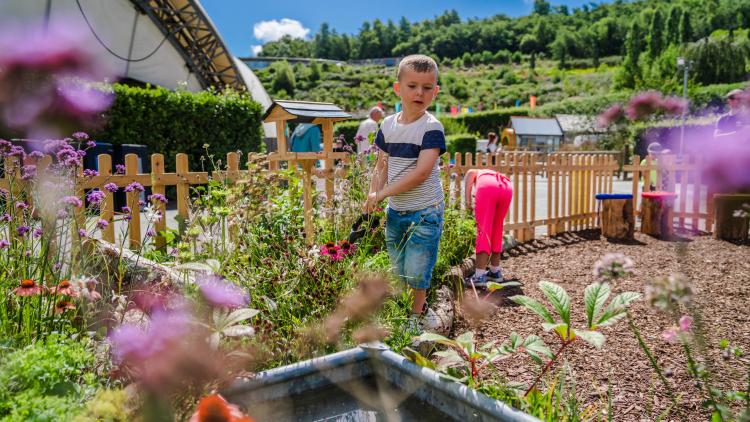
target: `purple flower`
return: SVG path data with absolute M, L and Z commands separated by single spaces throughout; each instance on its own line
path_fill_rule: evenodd
M 156 193 L 148 196 L 148 200 L 154 203 L 159 202 L 166 204 L 168 202 L 167 198 L 162 194 Z
M 102 230 L 108 226 L 108 222 L 107 221 L 103 219 L 99 219 L 96 224 L 97 227 Z
M 168 353 L 178 341 L 186 335 L 190 328 L 190 318 L 187 314 L 176 311 L 157 311 L 152 314 L 148 328 L 144 328 L 130 324 L 124 324 L 114 330 L 109 337 L 109 341 L 112 346 L 112 352 L 117 363 L 123 363 L 135 365 L 143 364 L 163 353 Z
M 38 159 L 44 157 L 44 154 L 40 151 L 33 151 L 27 155 L 30 157 L 36 158 Z
M 25 210 L 28 208 L 28 204 L 24 203 L 26 202 L 19 201 L 15 203 L 15 208 L 18 210 Z
M 126 170 L 126 168 L 125 166 L 121 164 L 117 164 L 116 166 L 115 164 L 115 174 L 125 174 Z
M 688 108 L 688 103 L 685 99 L 677 97 L 672 96 L 663 99 L 660 105 L 660 107 L 665 114 L 674 115 L 680 114 Z
M 113 101 L 113 94 L 105 92 L 101 90 L 76 81 L 67 81 L 58 85 L 58 94 L 61 105 L 64 111 L 72 117 L 81 115 L 85 116 L 101 112 L 109 108 Z
M 132 211 L 130 207 L 128 206 L 123 206 L 121 209 L 122 212 L 126 214 L 130 214 Z
M 88 140 L 86 144 L 86 148 L 94 148 L 96 146 L 96 142 L 92 140 Z
M 8 155 L 16 157 L 23 158 L 25 157 L 25 152 L 23 148 L 19 146 L 12 146 Z
M 57 218 L 66 218 L 68 215 L 67 211 L 64 209 L 59 209 L 57 213 Z
M 143 206 L 145 205 L 145 201 L 141 200 L 139 200 L 138 203 L 139 206 Z
M 87 237 L 87 231 L 84 229 L 79 229 L 78 232 L 79 236 L 82 237 Z
M 105 198 L 106 194 L 100 190 L 96 189 L 97 190 L 92 190 L 88 193 L 87 198 L 88 202 L 94 204 L 100 204 Z
M 118 186 L 114 183 L 111 182 L 104 185 L 104 189 L 108 191 L 113 193 L 117 191 L 118 190 Z
M 6 248 L 6 247 L 10 246 L 10 242 L 4 239 L 0 239 L 0 249 Z
M 363 135 L 359 134 L 354 137 L 354 139 L 356 142 L 360 142 L 365 140 L 365 137 Z
M 648 91 L 636 95 L 632 97 L 625 111 L 626 116 L 631 120 L 638 120 L 640 119 L 656 113 L 660 108 L 662 101 L 662 96 L 659 92 L 653 91 Z
M 203 297 L 211 306 L 218 307 L 236 308 L 247 304 L 248 300 L 243 289 L 235 284 L 226 281 L 220 277 L 215 275 L 210 275 L 196 281 Z
M 89 178 L 91 178 L 99 175 L 98 171 L 91 169 L 85 169 L 83 172 L 83 176 Z
M 155 237 L 157 235 L 156 231 L 152 228 L 149 228 L 146 232 L 146 237 Z
M 24 237 L 30 230 L 31 229 L 27 226 L 23 225 L 19 226 L 18 226 L 16 230 L 19 237 Z
M 145 190 L 143 186 L 139 183 L 137 182 L 133 182 L 129 184 L 124 188 L 124 192 L 132 192 L 138 190 L 136 191 L 142 192 Z
M 634 262 L 628 257 L 621 253 L 609 253 L 594 263 L 593 274 L 599 281 L 612 281 L 626 276 L 633 273 Z
M 73 139 L 80 142 L 81 141 L 87 140 L 89 139 L 89 135 L 87 133 L 78 131 L 80 132 L 76 132 L 71 135 Z
M 34 236 L 32 237 L 39 238 L 43 234 L 42 230 L 37 228 L 37 229 L 34 230 L 32 234 Z
M 0 221 L 3 221 L 10 222 L 12 218 L 10 214 L 9 213 L 5 213 L 0 217 Z
M 66 196 L 61 199 L 62 203 L 79 208 L 83 205 L 83 201 L 79 198 L 75 196 Z

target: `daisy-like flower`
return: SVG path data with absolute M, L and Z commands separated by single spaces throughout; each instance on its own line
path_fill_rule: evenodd
M 44 286 L 38 285 L 34 280 L 30 279 L 25 279 L 21 281 L 20 286 L 14 289 L 13 292 L 15 295 L 24 297 L 25 296 L 33 296 L 45 293 L 46 290 Z
M 347 255 L 352 254 L 355 250 L 355 245 L 354 245 L 349 242 L 345 240 L 339 243 L 340 251 L 344 254 L 342 255 Z
M 58 302 L 55 306 L 54 313 L 59 315 L 67 311 L 68 310 L 75 310 L 76 308 L 74 304 L 68 301 L 64 300 Z
M 335 262 L 343 260 L 344 256 L 340 246 L 337 245 L 333 242 L 328 242 L 325 244 L 320 246 L 320 254 L 324 256 L 328 256 L 331 260 Z
M 70 296 L 73 297 L 77 297 L 76 292 L 73 286 L 69 280 L 62 280 L 58 285 L 50 289 L 50 294 Z

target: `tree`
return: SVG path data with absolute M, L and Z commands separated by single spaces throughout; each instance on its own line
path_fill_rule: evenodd
M 530 34 L 527 34 L 522 37 L 520 44 L 521 51 L 527 54 L 530 54 L 530 65 L 531 69 L 535 69 L 536 60 L 536 56 L 539 46 L 538 42 L 535 36 Z
M 411 30 L 411 25 L 406 17 L 402 16 L 400 20 L 398 25 L 397 44 L 405 42 L 410 38 L 412 33 Z
M 665 26 L 664 37 L 665 47 L 679 42 L 679 25 L 682 9 L 677 6 L 672 6 L 669 11 Z
M 626 88 L 634 88 L 637 82 L 640 78 L 639 58 L 642 50 L 641 36 L 641 29 L 637 20 L 633 20 L 626 37 L 625 48 L 625 55 L 622 68 L 617 77 L 617 85 Z
M 551 10 L 551 6 L 549 2 L 545 0 L 534 0 L 533 13 L 544 16 L 549 14 Z
M 289 95 L 293 95 L 296 88 L 296 82 L 294 74 L 291 67 L 285 59 L 285 61 L 275 62 L 272 66 L 275 72 L 274 78 L 272 84 L 272 90 L 275 92 L 285 91 Z
M 733 43 L 728 36 L 717 38 L 707 37 L 689 45 L 686 50 L 686 58 L 692 62 L 691 75 L 694 81 L 707 85 L 711 84 L 741 82 L 745 76 L 745 64 L 750 56 L 747 43 L 744 39 Z
M 567 60 L 574 45 L 574 40 L 570 33 L 566 30 L 560 31 L 550 47 L 556 60 L 559 60 L 559 67 L 563 69 L 567 67 Z
M 692 30 L 690 16 L 689 12 L 687 10 L 683 10 L 680 18 L 679 27 L 679 43 L 684 45 L 692 40 Z
M 537 52 L 542 53 L 547 52 L 547 46 L 553 39 L 553 34 L 550 30 L 547 24 L 545 19 L 539 19 L 534 29 L 533 33 L 538 43 L 537 48 Z
M 286 35 L 279 40 L 269 42 L 263 45 L 261 52 L 257 55 L 260 57 L 301 57 L 306 58 L 313 57 L 312 52 L 313 50 L 311 42 L 303 39 L 293 38 L 288 35 Z
M 649 31 L 649 36 L 648 51 L 650 59 L 655 59 L 661 52 L 663 48 L 664 32 L 664 25 L 662 13 L 660 9 L 657 9 L 652 16 Z
M 331 36 L 329 26 L 327 22 L 323 22 L 319 31 L 315 36 L 314 41 L 314 53 L 315 57 L 322 58 L 330 58 L 331 46 Z

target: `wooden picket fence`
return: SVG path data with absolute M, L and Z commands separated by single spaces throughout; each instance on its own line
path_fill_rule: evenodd
M 546 226 L 547 235 L 553 235 L 565 231 L 580 230 L 598 226 L 595 196 L 598 193 L 612 193 L 614 175 L 620 168 L 616 156 L 609 154 L 594 154 L 558 153 L 545 155 L 543 159 L 539 153 L 527 152 L 499 152 L 494 154 L 481 153 L 475 154 L 467 153 L 463 156 L 456 154 L 453 164 L 445 168 L 444 174 L 447 191 L 447 205 L 456 208 L 461 208 L 464 191 L 464 176 L 469 169 L 493 169 L 509 177 L 513 185 L 513 198 L 504 229 L 511 232 L 518 241 L 528 241 L 535 237 L 536 226 Z M 541 181 L 546 189 L 546 212 L 544 216 L 537 216 L 537 183 Z
M 145 187 L 150 187 L 153 194 L 164 194 L 167 187 L 176 186 L 177 221 L 185 221 L 189 218 L 190 187 L 194 185 L 206 185 L 210 179 L 222 181 L 227 180 L 241 183 L 247 176 L 248 170 L 240 170 L 240 154 L 231 151 L 226 157 L 226 170 L 209 172 L 197 172 L 189 170 L 188 154 L 178 153 L 175 158 L 175 172 L 166 172 L 164 154 L 154 154 L 150 155 L 151 173 L 139 173 L 139 162 L 137 154 L 126 154 L 124 174 L 115 174 L 111 156 L 107 154 L 98 155 L 98 176 L 84 178 L 80 169 L 79 183 L 75 188 L 75 195 L 84 200 L 86 191 L 92 189 L 99 189 L 105 194 L 105 198 L 100 205 L 98 218 L 105 220 L 108 224 L 101 232 L 101 238 L 106 241 L 115 243 L 115 211 L 114 194 L 104 189 L 104 184 L 113 183 L 121 189 L 136 181 Z M 141 193 L 136 191 L 126 193 L 127 206 L 132 210 L 126 223 L 128 227 L 128 246 L 137 249 L 141 241 L 141 207 L 139 203 Z M 10 178 L 20 182 L 20 168 L 14 165 L 13 158 L 7 158 L 5 169 L 16 168 L 16 175 L 7 175 L 0 179 L 0 187 L 6 189 L 10 188 Z M 41 158 L 27 157 L 23 164 L 33 164 L 37 166 L 37 174 L 43 174 L 51 162 L 51 157 L 45 156 Z M 158 232 L 166 230 L 166 204 L 159 202 L 155 205 L 164 218 L 154 224 L 154 229 Z M 85 218 L 82 208 L 77 214 L 78 226 L 82 228 Z M 166 241 L 160 236 L 156 236 L 155 243 L 157 248 L 163 248 Z M 248 162 L 257 158 L 258 154 L 248 153 Z M 15 189 L 24 188 L 23 184 L 16 182 Z
M 649 191 L 651 183 L 651 171 L 655 172 L 655 189 L 673 192 L 677 195 L 674 202 L 674 224 L 681 228 L 711 232 L 714 222 L 713 193 L 701 178 L 701 171 L 703 164 L 702 158 L 698 156 L 684 156 L 681 161 L 674 155 L 661 155 L 657 163 L 647 156 L 644 162 L 638 154 L 631 157 L 631 164 L 624 166 L 623 171 L 633 172 L 632 185 L 633 205 L 636 215 L 639 215 L 640 193 Z
M 446 190 L 446 207 L 462 208 L 464 189 L 463 177 L 469 169 L 493 169 L 507 175 L 511 180 L 514 192 L 505 227 L 519 241 L 533 240 L 537 227 L 543 227 L 548 235 L 598 227 L 596 193 L 612 193 L 615 175 L 621 168 L 615 155 L 601 154 L 556 153 L 543 156 L 534 152 L 499 152 L 494 154 L 480 153 L 454 154 L 455 163 L 443 166 L 444 186 Z M 202 172 L 190 171 L 187 154 L 176 154 L 174 172 L 167 172 L 163 154 L 151 154 L 151 173 L 140 173 L 138 169 L 138 156 L 134 154 L 125 155 L 125 174 L 115 174 L 111 156 L 104 154 L 98 156 L 98 175 L 90 178 L 79 178 L 80 183 L 75 189 L 76 195 L 83 199 L 87 190 L 99 189 L 106 194 L 97 217 L 110 223 L 101 231 L 102 240 L 115 242 L 115 222 L 114 195 L 103 188 L 106 183 L 114 183 L 121 189 L 134 182 L 151 188 L 152 193 L 164 194 L 167 187 L 176 186 L 177 221 L 184 221 L 189 218 L 190 186 L 207 184 L 211 180 L 230 180 L 236 182 L 247 180 L 248 170 L 240 170 L 240 154 L 232 152 L 227 154 L 225 171 Z M 692 156 L 679 163 L 671 156 L 663 156 L 658 166 L 648 158 L 642 165 L 638 156 L 633 156 L 631 163 L 621 169 L 633 173 L 632 187 L 634 210 L 638 210 L 640 193 L 648 190 L 650 171 L 656 170 L 656 184 L 676 192 L 675 223 L 681 227 L 710 231 L 713 223 L 712 195 L 700 179 L 700 159 Z M 141 195 L 138 191 L 126 193 L 127 204 L 132 210 L 128 224 L 128 245 L 136 249 L 140 244 L 142 219 L 139 201 Z M 50 156 L 39 159 L 28 157 L 24 164 L 37 164 L 37 174 L 42 174 L 51 161 Z M 265 168 L 272 168 L 267 156 L 249 152 L 247 161 L 266 160 Z M 158 232 L 167 230 L 166 218 L 162 218 L 153 228 Z M 0 181 L 0 187 L 8 189 L 10 176 L 6 174 Z M 537 204 L 537 189 L 547 189 L 539 198 L 544 204 Z M 164 247 L 164 238 L 156 237 L 156 247 Z M 157 207 L 166 216 L 166 205 L 159 203 Z M 6 168 L 12 168 L 12 161 L 6 161 Z M 14 177 L 20 180 L 20 169 Z

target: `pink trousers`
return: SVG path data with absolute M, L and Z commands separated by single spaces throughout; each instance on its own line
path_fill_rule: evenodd
M 476 253 L 502 253 L 503 229 L 504 221 L 510 205 L 513 193 L 512 186 L 509 179 L 500 173 L 488 170 L 482 170 L 477 176 L 475 184 L 475 212 L 477 228 L 476 245 Z

